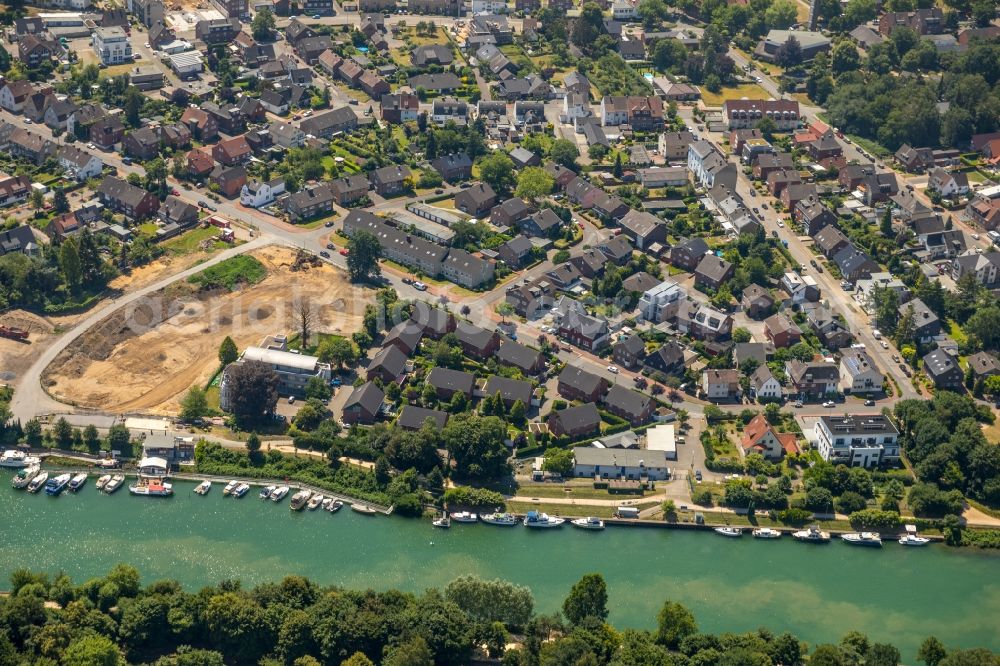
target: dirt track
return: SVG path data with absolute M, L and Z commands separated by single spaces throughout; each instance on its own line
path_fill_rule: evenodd
M 240 349 L 258 343 L 266 334 L 296 332 L 295 303 L 309 302 L 315 311 L 313 330 L 349 334 L 359 329 L 365 304 L 373 300 L 373 292 L 352 288 L 344 273 L 326 264 L 300 271 L 289 270 L 295 254 L 287 249 L 270 247 L 253 253 L 268 269 L 268 275 L 261 283 L 240 293 L 197 292 L 189 283 L 178 284 L 135 307 L 127 307 L 102 321 L 59 355 L 42 377 L 43 385 L 57 398 L 82 406 L 120 413 L 137 411 L 166 414 L 177 413 L 180 399 L 190 386 L 206 382 L 218 368 L 217 351 L 222 340 L 229 334 Z

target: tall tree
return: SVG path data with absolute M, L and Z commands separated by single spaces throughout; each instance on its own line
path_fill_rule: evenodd
M 589 619 L 593 619 L 603 622 L 608 616 L 607 601 L 607 588 L 606 583 L 602 575 L 598 573 L 591 573 L 585 575 L 577 582 L 573 586 L 568 596 L 563 603 L 563 613 L 572 624 L 578 625 Z
M 656 642 L 672 649 L 676 649 L 682 639 L 698 632 L 694 616 L 689 609 L 679 603 L 667 600 L 658 614 L 658 625 L 656 635 Z
M 82 275 L 82 268 L 77 243 L 73 238 L 68 238 L 62 244 L 60 248 L 59 261 L 60 267 L 65 281 L 71 292 L 77 293 L 81 285 Z
M 272 368 L 265 364 L 257 361 L 247 361 L 242 363 L 228 366 L 226 378 L 229 385 L 231 410 L 239 425 L 244 426 L 257 424 L 272 416 L 277 405 L 279 380 L 278 376 Z
M 381 268 L 378 261 L 382 251 L 377 237 L 372 233 L 365 231 L 357 231 L 348 242 L 348 250 L 347 265 L 350 282 L 367 282 L 381 276 Z
M 227 336 L 220 345 L 218 356 L 220 361 L 223 366 L 229 365 L 238 359 L 239 355 L 237 347 L 231 337 Z

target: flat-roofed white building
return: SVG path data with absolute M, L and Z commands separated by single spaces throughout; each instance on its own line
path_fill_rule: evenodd
M 228 367 L 223 373 L 220 389 L 220 406 L 225 410 L 229 411 L 231 407 L 231 386 L 227 380 L 227 371 L 235 365 L 253 361 L 262 363 L 274 370 L 279 379 L 279 392 L 285 395 L 300 396 L 304 394 L 307 382 L 315 376 L 327 382 L 332 378 L 331 364 L 320 362 L 317 357 L 288 351 L 286 338 L 282 335 L 266 337 L 261 346 L 247 348 L 238 360 Z
M 880 414 L 867 415 L 822 416 L 817 421 L 813 431 L 818 450 L 823 459 L 835 464 L 845 464 L 849 466 L 875 467 L 881 464 L 894 464 L 899 462 L 899 431 L 887 416 Z
M 132 62 L 133 58 L 132 46 L 125 31 L 120 26 L 111 26 L 109 27 L 99 27 L 95 29 L 92 38 L 92 44 L 95 52 L 103 64 L 110 65 Z
M 644 292 L 640 298 L 638 308 L 643 318 L 656 324 L 667 318 L 665 311 L 669 305 L 679 302 L 686 296 L 686 290 L 677 283 L 671 280 L 666 280 Z
M 170 54 L 169 59 L 171 67 L 180 77 L 187 77 L 195 75 L 203 71 L 203 59 L 201 54 L 196 51 L 190 51 L 186 52 Z
M 652 428 L 647 430 L 647 450 L 656 451 L 662 451 L 668 460 L 677 461 L 677 453 L 675 431 L 675 426 L 672 424 L 659 424 Z

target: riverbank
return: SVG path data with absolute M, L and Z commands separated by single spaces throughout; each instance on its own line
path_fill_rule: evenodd
M 704 631 L 751 631 L 764 624 L 776 632 L 791 631 L 810 643 L 836 642 L 850 629 L 865 630 L 873 640 L 896 643 L 911 664 L 921 640 L 932 633 L 950 646 L 1000 648 L 994 625 L 1000 603 L 1000 557 L 996 552 L 941 547 L 904 548 L 891 541 L 881 549 L 853 548 L 840 542 L 818 547 L 788 539 L 729 539 L 691 529 L 628 529 L 615 523 L 601 533 L 564 526 L 556 530 L 507 529 L 486 525 L 454 525 L 449 531 L 432 528 L 428 521 L 365 516 L 352 512 L 295 512 L 251 496 L 238 500 L 222 497 L 220 486 L 203 498 L 191 492 L 195 483 L 177 479 L 174 498 L 159 500 L 97 493 L 91 481 L 79 494 L 31 495 L 10 488 L 10 473 L 0 473 L 0 511 L 5 517 L 5 539 L 0 544 L 0 581 L 21 565 L 51 572 L 65 571 L 78 581 L 101 575 L 118 562 L 132 562 L 143 571 L 144 582 L 173 578 L 192 588 L 237 578 L 249 586 L 294 574 L 309 576 L 324 584 L 383 590 L 396 587 L 413 592 L 443 585 L 468 572 L 489 579 L 500 577 L 532 588 L 541 614 L 556 611 L 572 584 L 587 572 L 599 571 L 608 579 L 610 620 L 620 627 L 651 628 L 660 606 L 667 597 L 690 606 Z

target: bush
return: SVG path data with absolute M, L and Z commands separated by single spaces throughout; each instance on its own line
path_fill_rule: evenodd
M 849 519 L 852 526 L 858 529 L 879 530 L 895 530 L 899 528 L 901 521 L 899 514 L 893 512 L 874 509 L 865 509 L 850 514 Z
M 849 491 L 842 494 L 836 501 L 837 510 L 841 513 L 850 514 L 863 510 L 867 507 L 867 503 L 864 497 L 855 492 Z
M 917 483 L 910 489 L 908 497 L 908 504 L 916 516 L 941 517 L 948 514 L 961 515 L 964 509 L 965 500 L 959 490 L 942 491 L 934 483 Z
M 781 523 L 789 525 L 800 525 L 804 524 L 812 519 L 813 515 L 810 511 L 800 508 L 793 507 L 777 512 L 776 516 Z
M 267 271 L 263 264 L 252 256 L 240 255 L 223 261 L 200 272 L 188 278 L 188 282 L 199 285 L 204 290 L 224 288 L 232 292 L 238 284 L 256 284 L 266 277 Z
M 714 502 L 713 493 L 708 488 L 695 491 L 692 495 L 692 501 L 699 505 L 709 507 L 713 506 Z
M 443 500 L 446 504 L 478 508 L 495 508 L 505 506 L 505 501 L 503 495 L 497 492 L 486 489 L 463 486 L 447 489 L 443 496 Z

